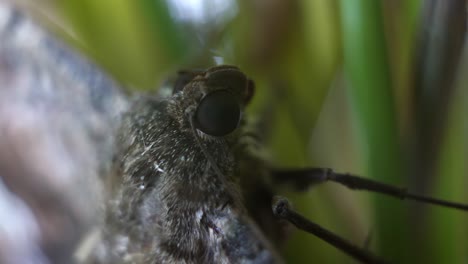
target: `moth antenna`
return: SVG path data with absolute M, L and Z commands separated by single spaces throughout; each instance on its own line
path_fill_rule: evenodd
M 382 183 L 374 180 L 343 173 L 337 173 L 328 168 L 312 168 L 308 169 L 286 170 L 279 170 L 273 172 L 274 179 L 279 183 L 292 183 L 299 189 L 304 189 L 313 185 L 329 181 L 338 183 L 351 189 L 356 190 L 364 190 L 383 194 L 401 199 L 413 200 L 424 203 L 437 205 L 460 210 L 468 211 L 468 205 L 460 203 L 452 202 L 427 196 L 415 194 L 407 191 L 407 189 L 393 186 L 389 184 Z
M 291 208 L 289 201 L 285 198 L 276 196 L 274 199 L 272 207 L 274 215 L 277 217 L 288 221 L 298 228 L 314 235 L 355 259 L 365 263 L 388 263 L 366 250 L 361 248 L 360 248 L 348 241 L 332 232 L 309 220 Z

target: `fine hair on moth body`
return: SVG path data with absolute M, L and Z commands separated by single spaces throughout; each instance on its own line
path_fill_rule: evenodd
M 365 249 L 355 245 L 312 222 L 293 210 L 286 199 L 275 196 L 278 187 L 284 185 L 298 190 L 329 181 L 338 183 L 352 189 L 372 191 L 402 199 L 408 199 L 450 207 L 461 210 L 468 210 L 468 206 L 411 193 L 404 189 L 349 174 L 341 174 L 325 168 L 288 169 L 282 170 L 273 168 L 263 157 L 260 145 L 254 132 L 250 131 L 244 110 L 254 94 L 254 83 L 235 66 L 221 65 L 202 71 L 181 71 L 173 87 L 173 94 L 165 97 L 138 96 L 132 101 L 130 109 L 124 116 L 118 139 L 118 154 L 116 165 L 116 184 L 110 199 L 102 244 L 97 262 L 112 263 L 123 260 L 146 263 L 282 263 L 278 251 L 287 236 L 288 225 L 293 225 L 317 236 L 363 263 L 387 263 Z
M 44 246 L 59 250 L 46 256 L 69 262 L 84 263 L 263 263 L 284 263 L 280 253 L 294 226 L 318 237 L 361 263 L 387 263 L 387 260 L 374 254 L 364 246 L 356 245 L 311 221 L 295 211 L 287 199 L 277 195 L 283 187 L 301 192 L 324 182 L 334 182 L 354 190 L 372 191 L 399 199 L 405 199 L 467 211 L 468 205 L 415 194 L 405 189 L 346 173 L 339 173 L 327 168 L 277 168 L 265 157 L 261 140 L 251 124 L 246 111 L 255 93 L 255 83 L 240 68 L 230 65 L 220 65 L 201 70 L 184 70 L 179 72 L 167 95 L 128 95 L 98 68 L 74 53 L 15 11 L 5 8 L 0 2 L 0 32 L 2 36 L 0 50 L 0 70 L 10 74 L 0 74 L 6 88 L 0 92 L 12 91 L 14 100 L 19 98 L 29 103 L 30 97 L 23 95 L 40 94 L 36 102 L 41 111 L 52 109 L 39 127 L 57 138 L 46 137 L 50 142 L 59 141 L 59 153 L 65 155 L 71 153 L 71 159 L 63 163 L 80 160 L 71 167 L 78 171 L 79 177 L 92 179 L 82 184 L 50 184 L 51 188 L 33 194 L 44 199 L 30 199 L 40 206 L 57 204 L 58 210 L 71 219 L 69 226 L 90 220 L 78 214 L 95 212 L 86 208 L 99 208 L 97 230 L 88 230 L 89 225 L 80 225 L 67 246 L 73 245 L 73 250 L 56 244 Z M 46 257 L 37 253 L 37 246 L 33 242 L 28 252 L 40 263 L 49 263 Z M 32 176 L 49 176 L 40 179 L 41 184 L 54 175 L 50 169 Z M 24 36 L 35 35 L 40 41 L 25 43 Z M 88 198 L 87 203 L 74 202 L 76 197 Z M 66 115 L 60 117 L 66 122 L 57 124 L 57 113 Z M 35 133 L 33 139 L 40 141 L 42 133 Z M 59 230 L 61 221 L 50 221 Z M 69 136 L 70 129 L 80 140 Z M 12 182 L 19 177 L 4 178 Z M 30 76 L 41 76 L 40 82 Z M 98 207 L 89 201 L 100 201 Z M 0 262 L 5 254 L 0 249 Z M 68 218 L 57 218 L 65 223 Z M 56 164 L 43 162 L 51 167 Z
M 116 182 L 107 215 L 106 227 L 104 231 L 103 258 L 97 261 L 114 262 L 124 258 L 139 262 L 158 263 L 186 262 L 191 263 L 271 263 L 279 261 L 272 238 L 279 235 L 271 232 L 272 237 L 268 237 L 261 230 L 262 225 L 255 224 L 244 202 L 254 199 L 255 193 L 246 192 L 240 185 L 248 183 L 241 177 L 250 177 L 254 188 L 266 188 L 266 179 L 252 175 L 251 165 L 256 164 L 255 172 L 260 176 L 267 174 L 265 162 L 253 154 L 241 140 L 245 135 L 243 114 L 244 108 L 252 96 L 253 84 L 240 70 L 232 66 L 219 66 L 198 73 L 187 81 L 176 85 L 172 96 L 166 98 L 150 97 L 137 97 L 132 103 L 131 110 L 124 115 L 119 135 L 116 169 Z M 266 203 L 254 209 L 259 218 L 267 216 L 268 221 L 274 219 L 270 203 L 273 194 L 268 193 Z M 271 231 L 281 232 L 281 227 L 272 220 L 274 227 Z M 122 236 L 126 242 L 125 249 L 118 253 L 116 247 L 122 248 Z M 179 78 L 186 78 L 185 73 Z

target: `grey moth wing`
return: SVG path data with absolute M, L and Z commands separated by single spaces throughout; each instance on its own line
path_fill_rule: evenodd
M 119 125 L 119 116 L 128 107 L 127 99 L 118 85 L 91 62 L 58 41 L 49 33 L 7 3 L 0 2 L 0 209 L 0 263 L 72 263 L 73 256 L 86 233 L 99 223 L 98 211 L 102 210 L 103 188 L 100 178 L 109 173 L 114 152 L 114 135 Z

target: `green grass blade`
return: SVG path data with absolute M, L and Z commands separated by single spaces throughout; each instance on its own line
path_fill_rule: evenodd
M 345 67 L 346 74 L 350 82 L 350 95 L 362 146 L 366 160 L 369 176 L 381 181 L 394 184 L 401 184 L 405 182 L 401 167 L 399 143 L 391 84 L 383 26 L 381 5 L 379 1 L 358 0 L 354 1 L 342 0 L 341 5 Z M 410 249 L 406 223 L 406 213 L 401 202 L 378 196 L 375 200 L 375 217 L 376 225 L 375 232 L 379 247 L 379 254 L 396 262 L 400 262 L 408 257 L 408 250 Z

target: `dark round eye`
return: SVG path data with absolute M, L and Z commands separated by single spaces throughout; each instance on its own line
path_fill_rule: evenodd
M 195 118 L 196 124 L 198 129 L 207 134 L 214 136 L 223 136 L 228 134 L 237 128 L 240 118 L 241 112 L 239 103 L 232 94 L 225 90 L 219 90 L 210 93 L 205 96 L 200 103 L 196 111 Z

